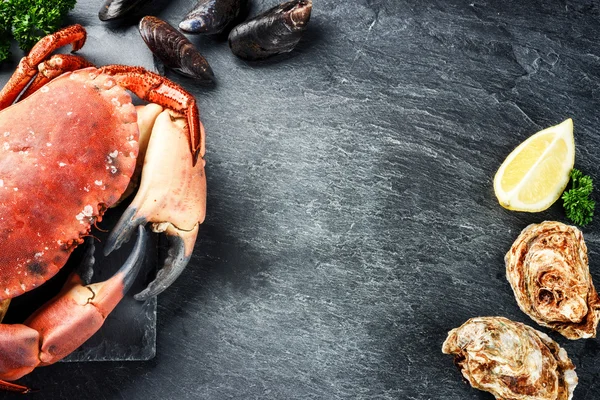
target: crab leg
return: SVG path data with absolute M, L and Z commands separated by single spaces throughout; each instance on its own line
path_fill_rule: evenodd
M 20 96 L 19 100 L 22 100 L 27 97 L 52 80 L 66 72 L 94 66 L 91 62 L 80 56 L 67 54 L 57 54 L 54 55 L 46 61 L 42 62 L 38 65 L 38 72 L 37 74 L 31 83 Z
M 106 317 L 120 301 L 133 282 L 143 262 L 147 240 L 147 236 L 144 227 L 139 227 L 136 244 L 127 260 L 117 273 L 106 281 L 84 286 L 82 276 L 89 275 L 89 270 L 93 264 L 93 245 L 89 250 L 83 268 L 73 273 L 59 294 L 35 312 L 22 324 L 0 324 L 0 380 L 0 389 L 25 392 L 28 388 L 5 382 L 18 379 L 39 366 L 49 365 L 63 358 L 75 350 L 95 333 L 102 325 Z
M 174 118 L 171 111 L 165 110 L 156 117 L 146 152 L 140 185 L 137 194 L 107 239 L 104 248 L 105 254 L 109 254 L 112 250 L 120 247 L 129 238 L 136 227 L 151 222 L 154 232 L 165 232 L 171 243 L 167 258 L 154 281 L 143 291 L 134 297 L 139 300 L 144 300 L 158 294 L 168 287 L 181 273 L 190 259 L 199 229 L 199 224 L 204 221 L 206 204 L 206 184 L 203 160 L 192 167 L 184 121 L 180 118 Z
M 164 77 L 146 70 L 141 67 L 135 67 L 119 65 L 110 65 L 99 68 L 101 72 L 111 75 L 115 78 L 119 85 L 129 90 L 134 93 L 139 97 L 147 101 L 158 104 L 173 111 L 186 119 L 189 138 L 189 147 L 193 156 L 192 161 L 195 166 L 199 156 L 201 159 L 205 153 L 205 140 L 202 126 L 199 119 L 199 114 L 195 98 L 179 86 L 170 81 Z
M 3 109 L 11 105 L 31 80 L 38 72 L 37 66 L 49 56 L 55 50 L 68 44 L 72 44 L 72 51 L 77 51 L 82 47 L 86 39 L 86 30 L 80 25 L 73 25 L 60 30 L 53 34 L 45 36 L 32 48 L 28 55 L 22 58 L 16 70 L 7 83 L 0 92 L 0 109 Z

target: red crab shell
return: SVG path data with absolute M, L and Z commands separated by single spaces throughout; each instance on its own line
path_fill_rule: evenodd
M 0 112 L 0 300 L 15 297 L 40 285 L 53 276 L 66 262 L 73 249 L 91 229 L 91 224 L 100 219 L 105 209 L 114 204 L 125 190 L 134 171 L 138 150 L 138 136 L 137 115 L 129 94 L 109 76 L 101 74 L 94 67 L 62 75 L 48 84 L 26 99 Z

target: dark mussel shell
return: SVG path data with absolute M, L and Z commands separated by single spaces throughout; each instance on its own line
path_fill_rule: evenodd
M 156 17 L 150 16 L 143 17 L 139 24 L 139 31 L 144 41 L 156 57 L 163 62 L 166 67 L 186 76 L 206 82 L 212 82 L 214 79 L 214 74 L 210 66 L 206 60 L 193 45 L 183 34 L 166 22 Z
M 197 34 L 201 33 L 210 34 L 217 34 L 222 32 L 240 13 L 240 11 L 246 7 L 247 0 L 199 0 L 195 7 L 189 12 L 179 24 L 179 28 L 184 32 Z
M 106 21 L 116 19 L 122 17 L 132 10 L 143 4 L 148 2 L 148 0 L 105 0 L 103 5 L 98 14 L 101 21 Z
M 299 41 L 308 24 L 312 8 L 312 0 L 293 0 L 281 4 L 235 27 L 229 34 L 229 45 L 234 55 L 247 60 L 259 60 L 278 54 L 291 51 Z

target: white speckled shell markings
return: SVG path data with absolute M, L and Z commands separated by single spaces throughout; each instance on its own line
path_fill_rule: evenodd
M 43 283 L 57 272 L 66 261 L 72 250 L 91 229 L 91 225 L 99 219 L 106 208 L 115 203 L 127 187 L 134 170 L 138 152 L 138 140 L 137 115 L 129 94 L 110 77 L 93 68 L 66 74 L 54 80 L 24 100 L 0 112 L 0 254 L 0 300 L 14 297 Z

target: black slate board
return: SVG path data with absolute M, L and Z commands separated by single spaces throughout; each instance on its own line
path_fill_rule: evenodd
M 231 55 L 224 37 L 190 37 L 210 62 L 218 81 L 214 87 L 201 87 L 184 78 L 171 76 L 197 96 L 207 133 L 208 214 L 190 265 L 179 280 L 158 299 L 156 358 L 145 362 L 62 363 L 36 371 L 21 381 L 42 390 L 33 398 L 164 399 L 492 399 L 491 395 L 469 388 L 441 347 L 448 331 L 474 316 L 499 315 L 536 326 L 517 306 L 504 275 L 503 256 L 520 231 L 530 223 L 551 219 L 566 221 L 559 204 L 538 215 L 503 210 L 494 198 L 491 179 L 504 158 L 517 144 L 536 131 L 571 117 L 575 122 L 576 166 L 599 180 L 599 120 L 600 6 L 597 1 L 499 1 L 315 0 L 310 29 L 294 52 L 266 62 L 246 63 Z M 96 63 L 153 64 L 137 32 L 135 18 L 117 23 L 101 23 L 96 17 L 100 2 L 81 0 L 68 20 L 89 26 L 90 42 L 80 53 Z M 580 381 L 573 399 L 597 399 L 600 395 L 598 338 L 571 342 L 550 333 L 568 352 L 576 366 Z M 175 25 L 194 4 L 194 0 L 152 1 L 145 9 Z M 600 284 L 599 217 L 584 230 L 593 279 Z M 275 1 L 251 0 L 250 15 L 274 5 Z M 0 67 L 4 80 L 15 65 Z

